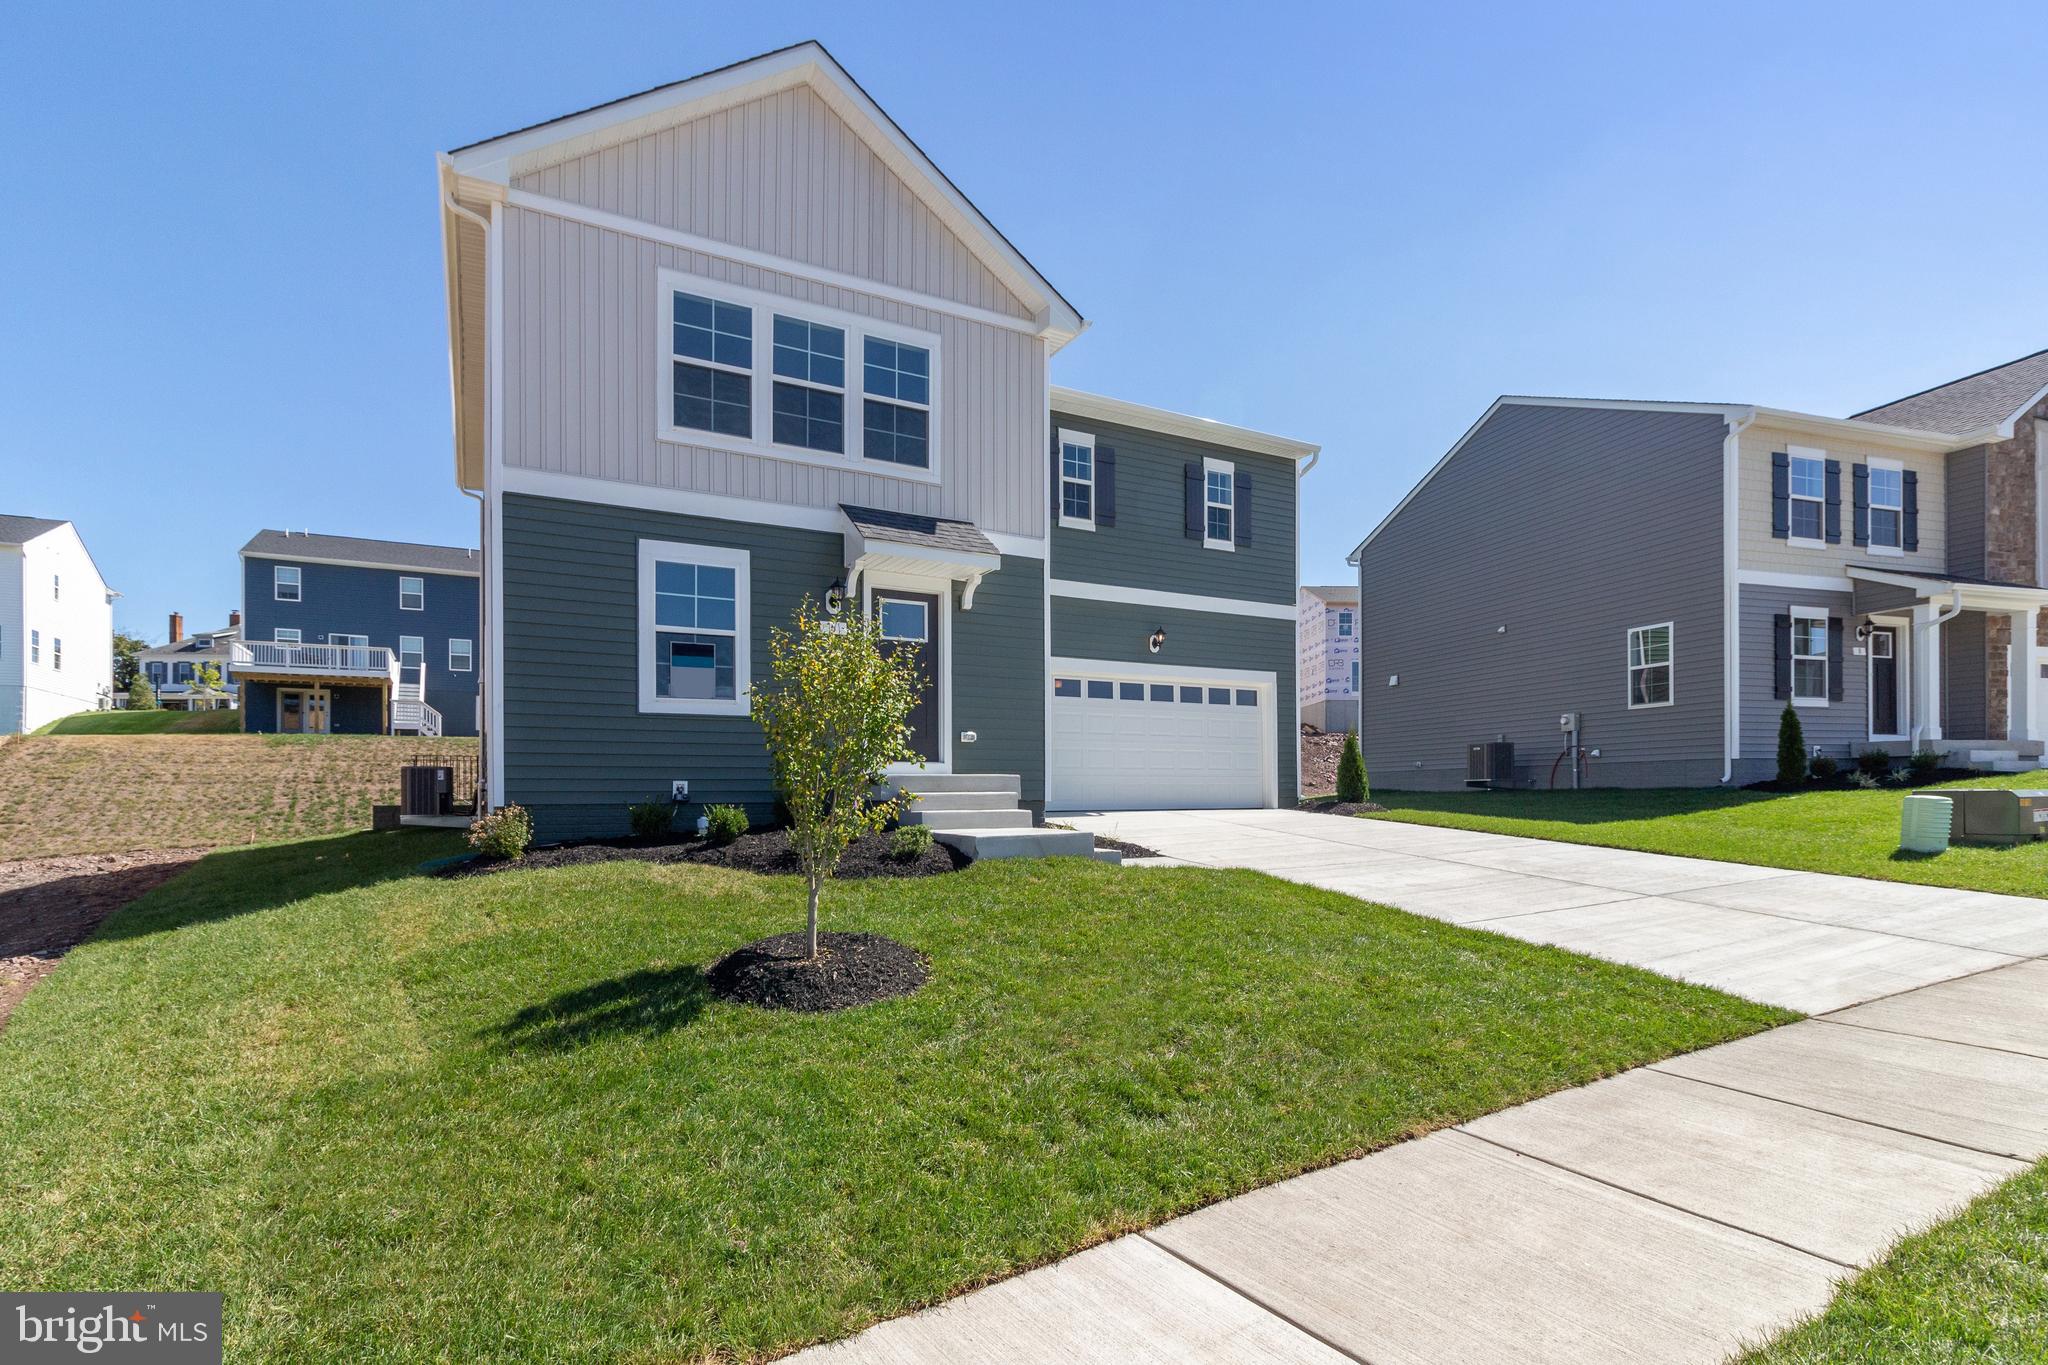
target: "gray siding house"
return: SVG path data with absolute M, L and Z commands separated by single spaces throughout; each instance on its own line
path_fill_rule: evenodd
M 1008 808 L 973 812 L 988 827 L 1028 824 L 1047 808 L 1281 803 L 1295 794 L 1293 599 L 1297 481 L 1315 446 L 1049 386 L 1050 357 L 1086 327 L 1080 316 L 818 44 L 807 43 L 447 153 L 440 162 L 458 485 L 482 503 L 484 781 L 489 802 L 527 805 L 542 839 L 623 831 L 627 803 L 683 791 L 686 816 L 713 802 L 773 811 L 769 764 L 746 692 L 764 671 L 768 634 L 809 597 L 876 614 L 889 638 L 920 649 L 932 681 L 911 722 L 924 768 L 903 783 L 946 788 L 956 812 L 989 794 Z
M 1745 405 L 1502 397 L 1353 552 L 1360 592 L 1361 743 L 1375 782 L 1391 788 L 1440 789 L 1466 785 L 1470 745 L 1505 739 L 1515 746 L 1514 786 L 1690 786 L 1744 784 L 1773 776 L 1780 714 L 1791 703 L 1812 749 L 1845 762 L 1865 750 L 1939 749 L 1954 763 L 2019 771 L 2039 764 L 2044 734 L 2041 607 L 2048 602 L 2048 436 L 2048 351 L 1844 419 Z

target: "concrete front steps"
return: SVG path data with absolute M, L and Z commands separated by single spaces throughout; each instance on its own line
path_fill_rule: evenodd
M 1118 862 L 1113 851 L 1097 852 L 1092 834 L 1036 826 L 1032 813 L 1020 806 L 1020 778 L 1014 774 L 957 774 L 911 773 L 893 780 L 895 788 L 916 798 L 907 805 L 900 819 L 904 825 L 922 824 L 932 829 L 935 839 L 972 859 L 1063 856 L 1102 857 Z
M 2039 741 L 1956 738 L 1946 738 L 1942 740 L 1924 742 L 1923 746 L 1942 753 L 1944 766 L 1972 768 L 1985 771 L 2013 774 L 2031 772 L 2044 767 L 2044 743 Z M 1853 746 L 1855 752 L 1884 751 L 1902 759 L 1910 754 L 1911 745 L 1903 742 L 1873 742 Z

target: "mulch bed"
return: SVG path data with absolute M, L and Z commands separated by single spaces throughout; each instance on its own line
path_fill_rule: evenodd
M 724 999 L 765 1008 L 809 1012 L 829 1012 L 907 995 L 918 989 L 929 978 L 929 961 L 924 955 L 892 939 L 873 933 L 820 933 L 818 956 L 806 958 L 806 934 L 789 933 L 758 940 L 723 957 L 707 971 L 706 980 L 714 994 Z
M 1890 777 L 1879 779 L 1879 789 L 1910 790 L 1936 784 L 1984 778 L 1990 774 L 1978 769 L 1942 767 L 1933 770 L 1923 777 L 1915 777 L 1907 768 L 1894 768 Z M 1743 790 L 1772 793 L 1793 793 L 1857 789 L 1856 768 L 1851 765 L 1845 767 L 1834 777 L 1825 780 L 1815 779 L 1793 784 L 1784 784 L 1772 779 L 1746 785 Z
M 54 969 L 65 952 L 91 936 L 103 920 L 123 906 L 183 872 L 205 854 L 203 848 L 78 855 L 0 863 L 0 1027 L 31 988 Z
M 747 833 L 729 845 L 715 846 L 702 839 L 611 839 L 558 844 L 531 849 L 521 860 L 479 859 L 440 869 L 432 875 L 450 877 L 488 875 L 509 870 L 584 865 L 614 861 L 712 865 L 770 875 L 795 875 L 800 871 L 786 831 L 775 829 Z M 967 865 L 967 858 L 937 841 L 919 857 L 905 859 L 894 856 L 888 832 L 857 838 L 842 858 L 834 875 L 843 879 L 928 876 L 954 872 Z
M 1111 838 L 1099 834 L 1095 836 L 1096 847 L 1114 850 L 1127 858 L 1153 858 L 1163 856 L 1155 850 L 1127 841 Z
M 1298 808 L 1306 812 L 1328 814 L 1348 817 L 1363 814 L 1384 812 L 1389 808 L 1372 801 L 1356 802 L 1342 802 L 1330 797 L 1301 801 Z

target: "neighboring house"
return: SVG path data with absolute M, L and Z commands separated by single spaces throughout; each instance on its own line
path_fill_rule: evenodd
M 300 532 L 263 530 L 240 550 L 243 579 L 243 635 L 230 646 L 245 731 L 288 733 L 417 733 L 423 735 L 477 734 L 480 562 L 476 550 Z
M 1566 726 L 1577 717 L 1584 783 L 1635 786 L 1746 783 L 1773 776 L 1781 710 L 1792 703 L 1813 750 L 1843 761 L 1866 749 L 1937 748 L 1961 763 L 2021 769 L 2042 752 L 2041 645 L 2048 468 L 2048 351 L 1843 419 L 1754 406 L 1502 397 L 1353 553 L 1360 574 L 1364 752 L 1378 785 L 1453 788 L 1466 781 L 1468 745 L 1503 738 L 1516 744 L 1517 782 L 1542 786 L 1571 782 Z
M 451 152 L 441 163 L 458 483 L 485 501 L 485 769 L 489 799 L 528 806 L 542 838 L 623 831 L 627 804 L 687 787 L 687 812 L 717 801 L 773 812 L 772 776 L 747 689 L 764 676 L 768 634 L 809 597 L 875 613 L 893 642 L 921 646 L 932 682 L 911 721 L 929 784 L 953 785 L 946 806 L 1003 791 L 1002 824 L 1051 806 L 1292 803 L 1297 754 L 1292 630 L 1297 478 L 1315 447 L 1048 386 L 1049 357 L 1084 328 L 1082 318 L 819 46 L 808 43 Z
M 112 599 L 119 595 L 109 590 L 74 525 L 68 521 L 0 514 L 0 734 L 23 733 L 70 714 L 112 703 Z
M 163 708 L 175 710 L 233 708 L 238 690 L 232 676 L 233 646 L 240 638 L 241 613 L 233 610 L 225 627 L 186 635 L 182 613 L 169 614 L 167 642 L 138 652 L 137 665 Z M 222 687 L 211 695 L 194 691 L 193 684 L 196 668 L 209 663 L 219 671 Z M 125 704 L 125 697 L 116 697 L 116 704 Z
M 1299 657 L 1301 721 L 1325 732 L 1336 733 L 1358 729 L 1361 658 L 1357 625 L 1359 594 L 1356 585 L 1319 585 L 1300 588 L 1297 627 Z

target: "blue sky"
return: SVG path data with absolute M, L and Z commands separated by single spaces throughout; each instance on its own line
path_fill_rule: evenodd
M 469 544 L 474 506 L 454 492 L 433 153 L 806 37 L 818 37 L 1095 325 L 1055 361 L 1055 381 L 1322 442 L 1327 453 L 1305 488 L 1303 577 L 1341 578 L 1343 555 L 1500 392 L 1752 401 L 1840 415 L 2046 346 L 2048 186 L 2036 170 L 2045 46 L 2031 7 L 1519 5 L 1081 6 L 584 4 L 568 5 L 13 6 L 0 66 L 0 125 L 9 129 L 10 193 L 0 220 L 0 511 L 75 519 L 122 600 L 116 622 L 160 639 L 169 609 L 210 626 L 237 600 L 235 550 L 263 525 Z

